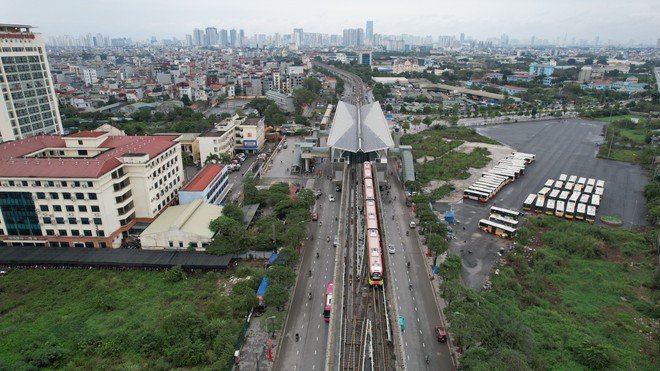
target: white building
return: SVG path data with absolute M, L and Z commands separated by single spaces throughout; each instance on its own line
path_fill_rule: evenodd
M 263 118 L 248 118 L 244 116 L 233 115 L 235 116 L 228 118 L 217 124 L 211 129 L 201 134 L 197 139 L 199 145 L 200 159 L 203 163 L 210 154 L 226 154 L 233 157 L 236 151 L 247 153 L 255 153 L 259 151 L 263 148 L 265 141 L 265 123 Z
M 83 82 L 84 80 L 85 85 L 89 86 L 98 83 L 98 80 L 97 73 L 96 69 L 87 68 L 83 68 L 82 70 L 81 68 L 81 75 Z
M 169 207 L 140 234 L 140 240 L 142 249 L 165 249 L 184 250 L 191 247 L 197 250 L 203 250 L 212 240 L 214 232 L 209 229 L 210 222 L 220 216 L 223 208 L 224 207 L 205 203 L 200 200 L 196 200 L 188 204 Z
M 0 24 L 0 91 L 0 141 L 9 141 L 40 134 L 62 134 L 62 127 L 57 100 L 45 51 L 44 43 L 40 34 L 32 33 L 29 25 Z
M 15 245 L 103 247 L 118 247 L 130 228 L 139 220 L 150 221 L 176 198 L 176 191 L 183 183 L 183 168 L 180 144 L 175 141 L 176 136 L 110 136 L 108 132 L 80 132 L 69 136 L 37 136 L 0 144 L 0 245 Z
M 395 60 L 393 64 L 393 73 L 396 74 L 408 72 L 419 72 L 420 70 L 419 65 L 417 60 L 403 59 L 405 60 Z

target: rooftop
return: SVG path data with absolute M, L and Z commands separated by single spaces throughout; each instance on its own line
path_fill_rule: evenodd
M 104 135 L 108 133 L 109 132 L 101 131 L 81 131 L 67 136 L 67 138 L 96 138 Z
M 186 185 L 179 191 L 189 191 L 191 192 L 204 190 L 210 183 L 222 170 L 224 166 L 216 164 L 208 164 Z
M 194 200 L 193 202 L 183 205 L 171 206 L 164 211 L 161 215 L 144 230 L 141 235 L 158 234 L 170 231 L 180 231 L 186 233 L 198 235 L 207 238 L 213 238 L 214 232 L 209 229 L 209 223 L 221 215 L 223 207 L 204 203 L 200 200 Z

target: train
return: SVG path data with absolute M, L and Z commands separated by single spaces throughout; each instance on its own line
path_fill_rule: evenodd
M 363 164 L 364 199 L 365 205 L 366 231 L 366 238 L 368 253 L 369 277 L 369 283 L 372 285 L 383 285 L 383 275 L 382 252 L 377 213 L 377 203 L 376 205 L 372 163 L 366 160 Z

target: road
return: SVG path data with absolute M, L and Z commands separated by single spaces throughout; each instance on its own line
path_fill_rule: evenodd
M 405 318 L 405 330 L 402 335 L 405 354 L 405 364 L 409 370 L 452 370 L 453 366 L 447 344 L 439 343 L 434 333 L 434 328 L 441 325 L 440 315 L 434 296 L 433 289 L 425 266 L 425 258 L 422 253 L 415 233 L 408 227 L 411 216 L 410 210 L 404 203 L 405 197 L 401 182 L 397 179 L 391 182 L 390 196 L 387 196 L 387 191 L 381 193 L 383 197 L 383 219 L 385 226 L 385 232 L 388 243 L 393 244 L 396 252 L 390 255 L 390 283 L 397 302 L 399 314 Z M 431 361 L 428 366 L 425 362 L 425 355 L 429 355 Z M 397 201 L 388 202 L 388 198 L 395 196 Z M 412 264 L 409 270 L 406 266 L 408 261 Z M 406 236 L 406 231 L 413 232 Z M 412 283 L 412 290 L 408 287 Z
M 274 368 L 276 370 L 320 370 L 324 368 L 326 354 L 328 330 L 328 325 L 323 318 L 325 283 L 333 280 L 335 261 L 335 249 L 332 245 L 332 241 L 337 234 L 338 222 L 334 218 L 339 215 L 339 195 L 332 188 L 331 183 L 322 178 L 317 178 L 315 182 L 315 188 L 320 188 L 324 194 L 316 201 L 315 210 L 319 216 L 319 222 L 312 222 L 309 228 L 309 235 L 315 237 L 306 241 L 306 246 L 302 253 L 302 259 L 297 282 L 292 297 L 284 334 Z M 337 201 L 329 202 L 329 195 L 334 195 Z M 296 342 L 295 337 L 296 332 L 300 335 L 300 341 Z M 326 236 L 330 236 L 331 242 L 327 242 Z M 313 271 L 311 277 L 307 274 L 309 270 Z M 312 299 L 307 298 L 311 291 Z M 319 259 L 315 258 L 318 251 Z

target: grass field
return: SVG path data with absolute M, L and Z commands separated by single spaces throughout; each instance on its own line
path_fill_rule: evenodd
M 492 278 L 492 289 L 479 294 L 467 290 L 457 296 L 453 287 L 445 288 L 445 297 L 451 302 L 446 312 L 466 351 L 461 364 L 467 368 L 479 364 L 481 369 L 555 369 L 559 370 L 622 369 L 655 370 L 652 360 L 658 356 L 658 295 L 659 277 L 656 273 L 654 235 L 570 222 L 554 218 L 531 217 L 519 231 L 518 248 L 507 256 L 507 261 Z
M 0 368 L 13 370 L 45 368 L 84 369 L 165 369 L 177 367 L 204 367 L 226 369 L 248 308 L 254 299 L 254 282 L 246 279 L 225 293 L 223 285 L 227 280 L 227 274 L 214 272 L 191 274 L 184 279 L 182 274 L 166 272 L 59 269 L 14 269 L 0 280 Z
M 631 115 L 619 115 L 617 116 L 606 116 L 593 118 L 592 120 L 596 121 L 607 122 L 613 122 L 623 120 L 627 120 L 635 118 L 640 118 L 639 116 Z

